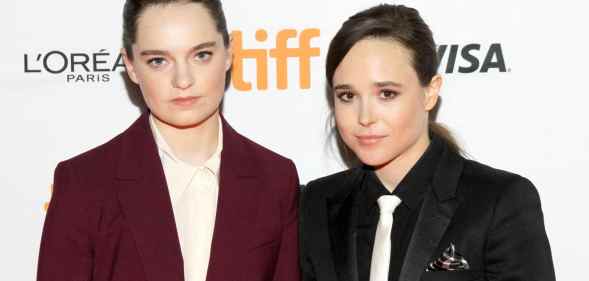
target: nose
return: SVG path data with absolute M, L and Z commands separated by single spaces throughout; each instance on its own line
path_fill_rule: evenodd
M 364 102 L 360 103 L 359 104 L 358 121 L 361 126 L 368 127 L 375 123 L 376 119 L 375 117 L 373 105 L 371 105 L 369 101 L 365 100 Z
M 193 76 L 192 72 L 189 66 L 185 64 L 178 64 L 175 70 L 175 74 L 173 80 L 173 86 L 176 88 L 181 89 L 185 89 L 189 88 L 194 84 L 195 80 Z
M 360 103 L 360 109 L 358 113 L 358 123 L 364 127 L 368 127 L 373 124 L 376 120 L 374 114 L 374 109 L 370 102 L 366 100 L 363 101 L 365 102 Z

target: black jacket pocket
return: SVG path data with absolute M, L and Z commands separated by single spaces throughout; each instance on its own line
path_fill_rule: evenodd
M 435 281 L 433 280 L 440 281 L 469 281 L 484 280 L 484 277 L 481 271 L 463 270 L 465 271 L 438 271 L 424 272 L 421 278 L 421 281 Z

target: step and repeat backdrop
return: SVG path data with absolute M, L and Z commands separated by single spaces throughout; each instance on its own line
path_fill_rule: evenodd
M 416 1 L 393 2 L 417 8 L 434 32 L 441 60 L 440 70 L 444 78 L 441 106 L 438 119 L 453 131 L 470 158 L 526 176 L 534 182 L 540 193 L 558 280 L 573 280 L 585 273 L 589 249 L 583 241 L 589 234 L 585 215 L 589 214 L 587 172 L 589 165 L 589 136 L 587 110 L 589 92 L 586 84 L 588 63 L 586 30 L 589 20 L 585 14 L 589 5 L 582 1 Z M 127 86 L 125 70 L 120 56 L 123 1 L 29 1 L 7 0 L 0 11 L 1 46 L 0 59 L 0 172 L 1 202 L 0 263 L 6 280 L 33 280 L 46 205 L 50 198 L 53 172 L 57 163 L 103 143 L 127 128 L 141 113 L 141 98 Z M 344 169 L 327 131 L 328 112 L 325 98 L 324 63 L 329 41 L 345 19 L 360 10 L 383 1 L 301 0 L 297 1 L 229 0 L 223 3 L 233 39 L 235 55 L 234 81 L 224 97 L 224 114 L 234 128 L 261 144 L 292 159 L 296 163 L 302 183 Z

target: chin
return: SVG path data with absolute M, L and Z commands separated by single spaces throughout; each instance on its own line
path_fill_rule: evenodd
M 364 150 L 365 151 L 355 151 L 357 158 L 364 164 L 370 166 L 376 167 L 385 165 L 395 158 L 390 152 L 386 153 L 385 151 L 377 150 L 372 150 L 368 151 Z
M 197 116 L 199 117 L 188 118 L 184 118 L 178 121 L 177 123 L 177 127 L 185 127 L 183 128 L 193 127 L 197 126 L 207 121 L 209 119 L 203 116 Z
M 188 112 L 181 114 L 171 114 L 165 117 L 164 122 L 174 127 L 181 128 L 187 128 L 197 126 L 208 120 L 209 117 L 212 117 L 212 114 L 206 114 L 190 112 Z

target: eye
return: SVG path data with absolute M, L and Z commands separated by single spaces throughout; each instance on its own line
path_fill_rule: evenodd
M 149 65 L 155 68 L 159 68 L 167 64 L 167 62 L 164 58 L 160 57 L 156 57 L 149 59 L 147 62 Z
M 211 56 L 212 56 L 212 52 L 208 51 L 200 51 L 202 52 L 198 52 L 195 56 L 197 60 L 202 61 L 206 61 L 210 60 Z
M 336 94 L 338 99 L 342 102 L 347 103 L 351 102 L 355 95 L 353 92 L 347 91 L 345 92 L 340 92 Z
M 394 99 L 399 93 L 395 91 L 387 89 L 382 89 L 379 94 L 379 98 L 387 100 Z

